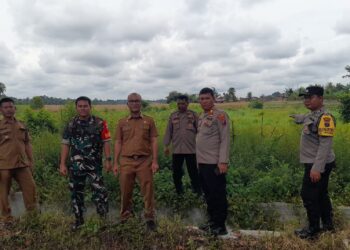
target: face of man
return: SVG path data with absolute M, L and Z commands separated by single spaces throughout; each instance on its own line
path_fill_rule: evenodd
M 209 111 L 213 108 L 214 104 L 214 97 L 209 93 L 205 93 L 207 94 L 200 94 L 199 97 L 199 101 L 201 106 L 204 111 Z
M 178 99 L 177 102 L 177 106 L 179 111 L 182 112 L 186 112 L 188 107 L 188 102 L 185 100 Z
M 141 109 L 141 98 L 140 96 L 135 94 L 136 95 L 131 95 L 128 97 L 128 101 L 127 104 L 130 111 L 130 112 L 135 114 L 140 113 Z
M 313 95 L 309 96 L 304 96 L 304 104 L 306 108 L 312 111 L 320 109 L 323 105 L 323 97 L 321 96 L 316 95 Z
M 88 101 L 84 100 L 79 100 L 76 105 L 76 109 L 78 114 L 81 119 L 85 119 L 89 117 L 91 114 L 91 106 L 90 106 Z
M 15 103 L 9 102 L 5 102 L 1 104 L 0 109 L 2 114 L 4 118 L 13 118 L 15 114 L 16 110 L 16 108 L 14 104 Z

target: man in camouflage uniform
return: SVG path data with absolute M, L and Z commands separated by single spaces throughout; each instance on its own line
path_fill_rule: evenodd
M 201 190 L 199 180 L 196 158 L 196 148 L 195 139 L 197 131 L 198 115 L 193 111 L 188 109 L 188 97 L 185 95 L 180 95 L 177 100 L 178 111 L 174 112 L 170 115 L 165 135 L 163 140 L 165 147 L 165 156 L 170 154 L 169 146 L 172 142 L 172 161 L 173 179 L 177 194 L 182 194 L 183 192 L 182 178 L 184 174 L 183 167 L 184 160 L 186 160 L 187 169 L 191 180 L 192 191 L 198 194 L 201 194 Z
M 110 134 L 106 122 L 98 117 L 91 115 L 91 100 L 83 96 L 76 99 L 75 103 L 78 115 L 71 120 L 66 127 L 63 134 L 61 156 L 60 173 L 65 176 L 69 173 L 70 182 L 69 185 L 71 191 L 72 205 L 73 210 L 76 220 L 72 228 L 74 230 L 78 229 L 84 222 L 83 213 L 85 211 L 84 202 L 84 189 L 87 178 L 93 191 L 92 201 L 96 204 L 97 213 L 104 219 L 108 211 L 108 202 L 107 191 L 104 185 L 102 175 L 102 154 L 103 148 L 105 153 L 105 167 L 107 172 L 111 170 Z M 66 161 L 70 152 L 70 164 L 67 170 Z
M 228 115 L 224 111 L 216 109 L 214 105 L 215 100 L 213 90 L 209 88 L 203 88 L 199 94 L 199 101 L 204 112 L 200 115 L 198 123 L 198 132 L 196 138 L 196 144 L 197 148 L 196 152 L 199 171 L 200 181 L 207 205 L 207 211 L 209 219 L 207 223 L 199 227 L 201 229 L 207 231 L 214 235 L 222 235 L 227 234 L 225 223 L 227 216 L 227 212 L 228 206 L 226 188 L 226 175 L 228 168 L 230 145 L 230 127 Z
M 300 229 L 295 231 L 296 235 L 301 238 L 313 238 L 317 236 L 320 231 L 320 220 L 322 220 L 323 231 L 334 231 L 333 220 L 332 207 L 328 192 L 328 185 L 330 174 L 335 165 L 335 155 L 332 148 L 335 129 L 335 119 L 330 113 L 326 111 L 323 105 L 323 88 L 318 86 L 310 86 L 299 96 L 304 96 L 304 104 L 311 112 L 305 115 L 291 115 L 297 124 L 303 124 L 303 130 L 301 134 L 300 149 L 300 162 L 304 164 L 304 174 L 301 195 L 305 209 L 306 208 L 309 224 L 308 228 Z

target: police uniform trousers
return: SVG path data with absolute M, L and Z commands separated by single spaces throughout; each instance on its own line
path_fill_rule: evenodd
M 176 191 L 179 195 L 183 193 L 183 189 L 182 178 L 184 174 L 183 165 L 184 160 L 186 160 L 186 164 L 188 173 L 191 181 L 192 191 L 198 194 L 201 194 L 201 189 L 200 185 L 198 172 L 196 159 L 196 155 L 194 154 L 173 154 L 172 157 L 172 161 L 173 179 Z
M 152 160 L 152 156 L 128 157 L 122 156 L 120 159 L 120 178 L 121 200 L 121 207 L 120 216 L 122 221 L 128 218 L 133 215 L 132 196 L 135 182 L 136 178 L 140 186 L 141 193 L 143 197 L 144 201 L 144 218 L 147 220 L 154 220 L 154 209 L 155 203 L 154 198 L 153 175 L 151 168 Z
M 199 171 L 200 181 L 207 205 L 207 213 L 209 217 L 209 222 L 214 224 L 214 227 L 224 227 L 227 216 L 227 211 L 228 207 L 226 187 L 226 175 L 218 172 L 219 170 L 217 164 L 202 164 L 198 164 Z
M 93 194 L 92 197 L 92 202 L 95 204 L 97 213 L 102 216 L 106 215 L 108 212 L 108 193 L 103 181 L 102 172 L 102 167 L 97 170 L 84 170 L 74 171 L 70 168 L 69 181 L 69 186 L 71 193 L 72 206 L 73 212 L 76 218 L 81 218 L 86 209 L 84 203 L 84 192 L 85 186 L 87 179 Z
M 10 205 L 8 200 L 8 196 L 11 188 L 12 178 L 17 182 L 22 192 L 23 196 L 24 203 L 27 211 L 36 209 L 37 207 L 36 192 L 36 188 L 34 180 L 32 174 L 30 167 L 23 167 L 21 168 L 9 169 L 5 170 L 1 169 L 0 172 L 0 198 L 1 216 L 6 217 L 11 216 L 11 210 Z
M 324 227 L 331 226 L 333 214 L 332 213 L 332 207 L 330 199 L 328 193 L 328 185 L 330 174 L 332 170 L 335 166 L 335 162 L 333 162 L 325 165 L 325 171 L 321 175 L 321 179 L 315 183 L 311 182 L 310 173 L 313 164 L 305 164 L 305 168 L 301 193 L 302 200 L 307 212 L 307 216 L 309 221 L 309 226 L 313 228 L 318 230 L 320 227 L 320 218 Z

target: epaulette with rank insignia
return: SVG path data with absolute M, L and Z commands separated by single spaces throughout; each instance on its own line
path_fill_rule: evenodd
M 318 126 L 318 135 L 321 136 L 325 136 L 330 137 L 334 136 L 335 132 L 335 122 L 333 116 L 329 114 L 323 114 L 320 119 Z

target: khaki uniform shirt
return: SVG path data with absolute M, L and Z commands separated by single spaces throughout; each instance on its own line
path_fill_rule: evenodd
M 228 115 L 223 111 L 215 108 L 207 113 L 201 114 L 199 118 L 198 125 L 198 132 L 196 138 L 196 146 L 197 162 L 204 164 L 211 164 L 228 163 L 229 159 L 230 143 L 230 127 Z
M 313 164 L 312 169 L 318 171 L 322 173 L 325 171 L 325 165 L 334 161 L 336 157 L 332 148 L 333 143 L 334 125 L 333 128 L 333 132 L 326 135 L 322 135 L 321 124 L 324 124 L 324 120 L 329 123 L 325 125 L 332 128 L 332 124 L 335 125 L 335 121 L 333 116 L 326 112 L 323 106 L 320 110 L 314 111 L 309 113 L 305 115 L 295 115 L 295 122 L 298 124 L 303 124 L 303 130 L 301 134 L 300 147 L 300 163 L 306 163 Z
M 170 115 L 163 142 L 167 146 L 172 143 L 173 154 L 196 154 L 196 144 L 195 144 L 197 129 L 198 118 L 197 114 L 193 111 L 187 109 L 187 112 L 180 112 L 178 111 L 174 112 Z
M 30 143 L 30 137 L 27 129 L 23 123 L 15 119 L 13 122 L 4 119 L 0 121 L 0 169 L 12 169 L 17 168 L 24 167 L 28 166 L 28 161 L 27 156 L 25 150 L 25 146 Z
M 140 156 L 146 156 L 151 155 L 152 151 L 151 144 L 151 138 L 158 136 L 157 130 L 153 119 L 151 117 L 147 116 L 141 114 L 140 117 L 135 118 L 130 116 L 126 118 L 119 120 L 116 130 L 116 140 L 121 142 L 122 147 L 121 151 L 121 155 L 126 157 L 135 155 Z

